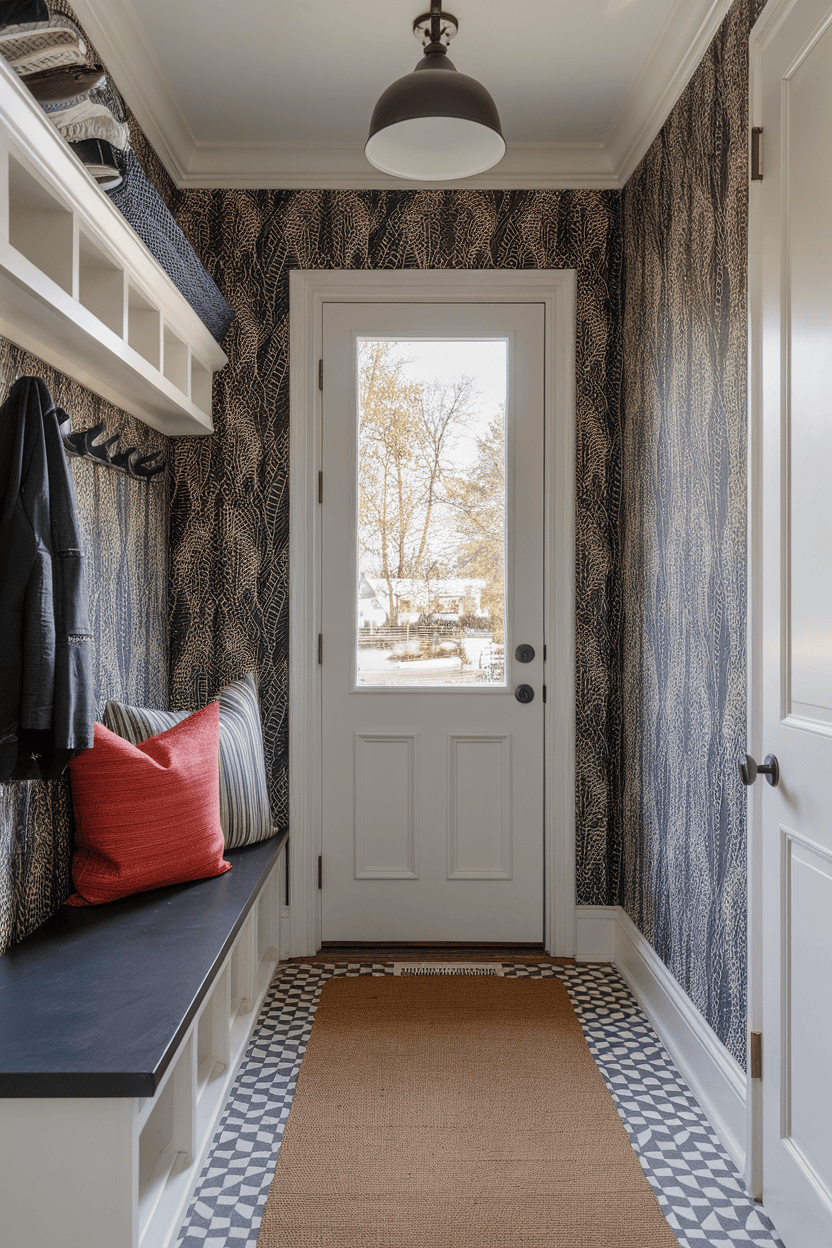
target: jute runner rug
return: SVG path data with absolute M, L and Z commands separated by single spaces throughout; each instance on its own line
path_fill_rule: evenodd
M 324 987 L 302 1065 L 258 1239 L 260 1248 L 678 1248 L 587 1047 L 563 984 L 556 979 L 433 976 L 335 978 Z

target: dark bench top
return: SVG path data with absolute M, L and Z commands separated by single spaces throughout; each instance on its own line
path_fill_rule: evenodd
M 284 832 L 267 841 L 226 853 L 234 869 L 218 877 L 143 893 L 107 905 L 85 908 L 65 907 L 38 930 L 0 957 L 0 1097 L 141 1097 L 152 1096 L 287 838 Z

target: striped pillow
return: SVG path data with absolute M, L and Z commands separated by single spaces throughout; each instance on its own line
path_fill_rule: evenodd
M 272 819 L 267 790 L 261 720 L 256 682 L 253 673 L 241 678 L 219 692 L 219 778 L 220 818 L 227 850 L 267 839 L 276 832 Z M 184 720 L 192 711 L 166 711 L 109 701 L 105 707 L 104 724 L 112 732 L 136 745 Z

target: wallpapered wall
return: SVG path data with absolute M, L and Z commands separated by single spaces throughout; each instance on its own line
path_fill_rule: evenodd
M 189 707 L 253 665 L 259 671 L 273 808 L 281 824 L 287 820 L 288 536 L 288 274 L 291 269 L 481 268 L 574 268 L 578 270 L 577 441 L 578 864 L 580 901 L 604 904 L 616 890 L 620 855 L 613 766 L 618 733 L 617 661 L 619 603 L 616 586 L 619 489 L 620 265 L 619 195 L 615 192 L 353 191 L 268 192 L 220 190 L 182 193 L 176 217 L 239 317 L 224 342 L 230 365 L 215 379 L 215 438 L 175 441 L 172 460 L 171 559 L 172 592 L 171 697 L 174 705 Z
M 231 361 L 214 386 L 216 437 L 172 442 L 170 485 L 170 704 L 194 706 L 253 666 L 260 674 L 273 809 L 282 824 L 287 819 L 288 273 L 291 268 L 574 267 L 578 270 L 577 606 L 578 902 L 624 905 L 718 1034 L 741 1062 L 745 1051 L 745 805 L 734 764 L 745 734 L 745 374 L 747 34 L 764 0 L 738 0 L 673 113 L 621 196 L 613 192 L 301 192 L 209 191 L 178 193 L 128 111 L 136 153 L 239 316 L 224 345 Z M 93 608 L 100 700 L 115 696 L 166 704 L 164 601 L 167 529 L 163 492 L 76 462 L 80 508 L 95 566 Z M 67 891 L 69 824 L 66 785 L 0 788 L 0 942 L 22 935 L 54 909 Z M 159 437 L 30 359 L 26 371 L 40 371 L 79 423 L 100 419 L 151 446 Z M 6 380 L 18 353 L 2 348 Z M 64 0 L 51 7 L 72 16 Z
M 96 688 L 100 716 L 107 698 L 166 706 L 168 665 L 166 611 L 167 575 L 167 493 L 163 475 L 150 485 L 79 459 L 71 459 L 87 559 Z M 0 952 L 44 922 L 68 896 L 72 837 L 68 779 L 48 783 L 34 781 L 0 786 Z M 75 429 L 88 428 L 104 420 L 107 434 L 120 433 L 123 444 L 166 450 L 167 439 L 4 340 L 0 339 L 0 404 L 4 401 L 17 375 L 40 376 L 46 382 L 56 403 L 67 411 Z
M 622 647 L 622 903 L 731 1052 L 744 1064 L 746 1043 L 746 860 L 745 796 L 736 765 L 745 744 L 747 134 L 747 38 L 764 0 L 737 0 L 671 116 L 622 194 L 625 259 L 623 316 Z

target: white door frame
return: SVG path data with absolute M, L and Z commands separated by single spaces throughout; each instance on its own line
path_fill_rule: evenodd
M 573 957 L 575 949 L 575 401 L 576 270 L 445 270 L 297 270 L 290 272 L 290 522 L 289 783 L 291 956 L 310 956 L 320 948 L 321 916 L 317 868 L 321 844 L 321 671 L 318 660 L 321 607 L 321 520 L 317 479 L 322 459 L 322 408 L 317 365 L 322 356 L 322 305 L 326 302 L 536 303 L 545 305 L 545 367 L 544 606 L 547 649 L 544 776 L 545 950 L 553 956 Z
M 756 760 L 764 757 L 762 704 L 763 456 L 762 263 L 763 257 L 761 183 L 749 180 L 748 305 L 747 538 L 747 750 Z M 762 1030 L 763 991 L 762 942 L 763 924 L 762 901 L 762 783 L 756 783 L 747 789 L 747 1032 Z M 762 123 L 762 54 L 794 0 L 769 0 L 751 31 L 749 42 L 749 129 Z M 751 1195 L 757 1200 L 763 1200 L 763 1119 L 762 1080 L 751 1078 L 750 1050 L 747 1054 L 747 1147 L 744 1179 Z

